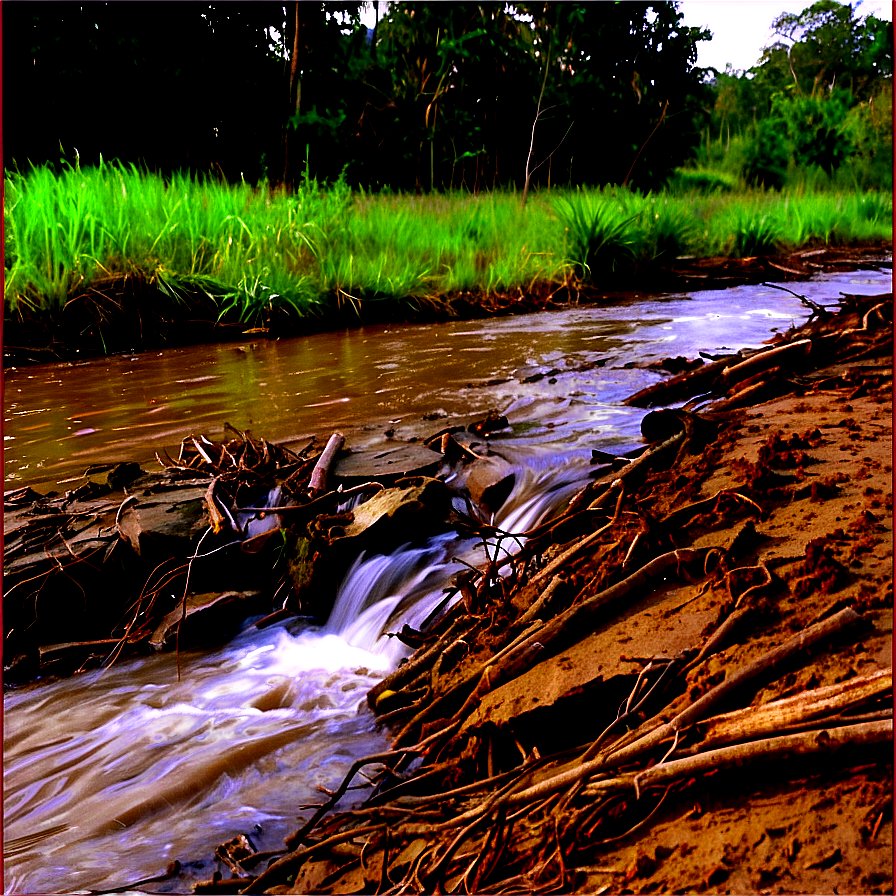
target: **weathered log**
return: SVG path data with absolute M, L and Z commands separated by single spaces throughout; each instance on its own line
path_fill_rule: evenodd
M 797 724 L 819 719 L 855 709 L 873 700 L 884 697 L 891 692 L 893 683 L 892 669 L 885 669 L 829 686 L 814 689 L 792 696 L 757 706 L 752 706 L 706 719 L 695 726 L 701 735 L 701 740 L 685 752 L 690 753 L 701 752 L 731 743 L 751 739 L 786 730 Z
M 645 388 L 626 399 L 625 404 L 637 407 L 646 407 L 664 404 L 671 404 L 682 399 L 691 397 L 701 392 L 708 391 L 715 379 L 733 360 L 738 359 L 739 355 L 728 355 L 694 370 L 683 373 Z
M 775 366 L 792 363 L 807 356 L 812 351 L 813 343 L 812 339 L 803 339 L 758 352 L 739 363 L 726 367 L 719 376 L 719 385 L 726 390 L 739 381 Z
M 866 747 L 880 745 L 893 740 L 893 719 L 886 719 L 814 730 L 768 738 L 722 747 L 682 758 L 665 761 L 640 772 L 634 772 L 595 783 L 583 789 L 583 795 L 590 799 L 607 793 L 633 789 L 637 792 L 651 786 L 664 786 L 679 780 L 710 772 L 740 767 L 758 761 L 770 761 L 837 752 L 846 747 Z M 508 804 L 515 805 L 523 800 L 524 793 L 508 798 Z
M 345 440 L 343 433 L 334 432 L 330 437 L 324 450 L 314 466 L 309 483 L 309 491 L 313 494 L 317 494 L 326 490 L 326 484 L 330 469 L 336 455 L 344 444 Z

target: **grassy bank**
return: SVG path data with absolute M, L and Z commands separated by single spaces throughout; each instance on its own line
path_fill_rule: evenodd
M 516 193 L 414 196 L 354 194 L 340 183 L 324 188 L 309 180 L 294 194 L 243 184 L 236 186 L 178 176 L 167 180 L 133 167 L 109 162 L 95 169 L 37 169 L 5 177 L 5 314 L 56 313 L 79 295 L 110 296 L 116 281 L 136 274 L 174 302 L 200 292 L 220 317 L 258 326 L 274 311 L 302 317 L 355 309 L 370 302 L 439 303 L 443 297 L 464 290 L 480 296 L 573 277 L 597 285 L 620 281 L 670 263 L 679 255 L 746 257 L 817 245 L 861 243 L 891 238 L 892 198 L 887 194 L 857 191 L 845 196 L 798 190 L 783 193 L 706 191 L 706 184 L 684 180 L 675 191 L 644 195 L 616 188 L 579 192 L 557 190 L 533 195 L 524 210 Z

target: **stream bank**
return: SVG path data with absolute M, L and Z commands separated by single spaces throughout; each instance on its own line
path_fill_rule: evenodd
M 279 893 L 420 892 L 890 892 L 892 883 L 892 295 L 861 299 L 848 296 L 836 317 L 823 313 L 759 358 L 720 362 L 708 383 L 682 373 L 672 387 L 700 395 L 699 411 L 661 411 L 645 418 L 644 433 L 653 446 L 639 462 L 619 463 L 580 492 L 559 517 L 470 579 L 462 601 L 426 634 L 418 654 L 372 690 L 368 701 L 393 734 L 392 753 L 371 758 L 378 789 L 364 807 L 331 815 L 341 790 L 286 842 L 289 851 L 259 874 L 236 861 L 202 890 Z M 633 399 L 664 403 L 660 389 Z
M 679 258 L 667 265 L 642 269 L 626 276 L 625 287 L 611 279 L 599 288 L 569 277 L 565 282 L 535 281 L 530 287 L 483 293 L 469 291 L 436 296 L 422 296 L 405 302 L 387 301 L 346 302 L 337 296 L 331 304 L 320 306 L 313 315 L 297 316 L 281 308 L 265 313 L 261 326 L 249 326 L 234 312 L 226 313 L 206 291 L 182 289 L 175 292 L 140 273 L 114 274 L 75 293 L 57 312 L 21 307 L 15 312 L 4 313 L 3 368 L 59 361 L 76 361 L 119 353 L 129 353 L 203 343 L 227 343 L 251 338 L 272 340 L 365 325 L 403 322 L 428 323 L 453 319 L 470 320 L 561 308 L 573 304 L 619 301 L 651 293 L 719 289 L 768 281 L 797 281 L 822 273 L 861 269 L 878 270 L 891 266 L 891 243 L 862 246 L 826 246 L 777 255 L 750 257 Z

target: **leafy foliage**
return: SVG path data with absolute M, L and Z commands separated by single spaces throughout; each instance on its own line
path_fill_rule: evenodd
M 692 152 L 704 120 L 707 90 L 695 65 L 697 42 L 709 33 L 683 26 L 675 3 L 409 3 L 393 3 L 372 32 L 360 24 L 361 3 L 298 2 L 284 6 L 265 1 L 251 4 L 178 4 L 162 7 L 98 4 L 14 4 L 5 17 L 4 75 L 20 87 L 7 95 L 7 153 L 24 168 L 28 161 L 54 163 L 76 151 L 85 164 L 96 164 L 101 156 L 139 163 L 168 175 L 180 170 L 213 174 L 230 182 L 270 180 L 295 186 L 306 173 L 332 183 L 342 172 L 353 187 L 423 191 L 462 188 L 473 191 L 523 183 L 529 143 L 539 164 L 535 186 L 618 183 L 655 187 Z M 112 114 L 84 114 L 84 104 L 69 102 L 70 96 L 85 98 Z M 531 130 L 543 86 L 543 115 Z M 31 97 L 42 97 L 41 114 L 35 118 Z M 600 153 L 593 146 L 595 124 L 600 134 Z
M 842 4 L 833 0 L 819 0 L 799 13 L 783 13 L 771 23 L 778 38 L 767 47 L 757 65 L 748 72 L 717 72 L 713 83 L 715 99 L 711 122 L 698 155 L 699 163 L 739 175 L 751 183 L 777 187 L 806 178 L 817 178 L 816 171 L 831 182 L 890 188 L 892 184 L 892 24 L 872 16 L 857 16 L 858 5 Z
M 638 213 L 631 215 L 622 203 L 611 197 L 594 197 L 580 192 L 554 201 L 554 209 L 567 234 L 567 258 L 576 276 L 586 281 L 593 281 L 600 278 L 617 274 L 626 269 L 634 257 L 635 236 L 631 226 Z

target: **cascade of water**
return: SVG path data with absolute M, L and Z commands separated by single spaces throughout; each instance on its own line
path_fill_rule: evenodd
M 466 565 L 479 566 L 488 558 L 498 560 L 524 544 L 524 533 L 535 526 L 567 499 L 581 484 L 587 465 L 580 453 L 573 453 L 565 457 L 554 455 L 549 459 L 537 455 L 515 460 L 510 470 L 514 477 L 513 489 L 493 521 L 497 527 L 514 535 L 498 544 L 495 538 L 485 540 L 461 539 L 451 532 L 431 538 L 422 546 L 403 545 L 390 555 L 359 556 L 345 576 L 337 595 L 325 629 L 341 636 L 348 644 L 385 656 L 395 664 L 410 651 L 389 633 L 405 624 L 418 629 L 443 601 L 452 577 Z

